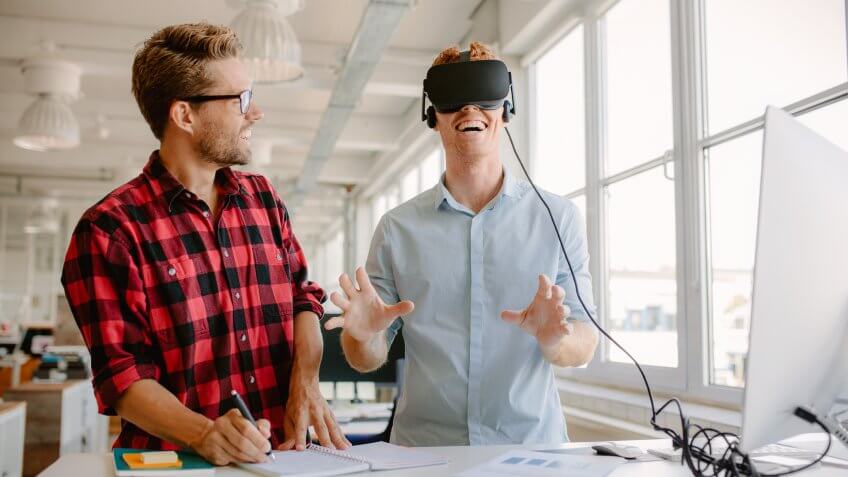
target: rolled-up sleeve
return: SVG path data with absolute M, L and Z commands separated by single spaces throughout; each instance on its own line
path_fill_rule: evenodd
M 560 251 L 556 284 L 562 287 L 565 291 L 565 303 L 571 310 L 571 319 L 587 322 L 591 322 L 580 302 L 580 298 L 593 317 L 597 316 L 594 302 L 592 280 L 589 267 L 589 256 L 584 221 L 579 210 L 574 204 L 567 200 L 565 212 L 560 229 L 560 233 L 572 268 Z M 579 287 L 579 300 L 575 285 L 575 281 Z M 571 269 L 573 270 L 575 280 L 571 277 Z M 597 330 L 593 328 L 597 335 Z
M 371 242 L 365 268 L 371 282 L 381 299 L 388 304 L 393 304 L 400 301 L 395 284 L 389 232 L 389 219 L 384 215 L 378 224 Z M 398 317 L 387 330 L 386 335 L 387 342 L 390 346 L 402 325 L 402 319 Z
M 316 314 L 319 318 L 323 317 L 324 310 L 322 305 L 326 300 L 326 295 L 323 289 L 315 282 L 308 280 L 308 267 L 305 255 L 293 231 L 288 213 L 278 196 L 276 200 L 281 213 L 283 227 L 282 234 L 283 244 L 287 251 L 292 282 L 293 298 L 293 311 L 295 315 L 304 311 L 310 311 Z
M 100 414 L 114 415 L 116 401 L 134 383 L 142 379 L 160 380 L 161 370 L 154 357 L 156 353 L 147 313 L 146 297 L 142 280 L 136 261 L 127 244 L 84 220 L 77 227 L 71 239 L 62 271 L 62 284 L 74 318 L 90 351 L 94 390 Z

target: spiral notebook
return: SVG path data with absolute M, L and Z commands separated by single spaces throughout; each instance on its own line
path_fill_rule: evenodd
M 345 451 L 331 449 L 313 444 L 304 451 L 273 451 L 277 460 L 259 464 L 238 464 L 242 468 L 258 474 L 270 477 L 316 477 L 340 475 L 371 470 L 388 470 L 446 464 L 447 460 L 435 454 L 426 451 L 399 446 L 382 442 L 353 446 Z

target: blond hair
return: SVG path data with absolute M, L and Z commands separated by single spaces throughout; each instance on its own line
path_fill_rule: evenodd
M 497 57 L 489 46 L 481 42 L 473 41 L 469 47 L 471 61 L 484 60 L 492 60 L 497 59 Z M 460 62 L 461 52 L 458 46 L 453 46 L 443 50 L 434 60 L 432 66 L 450 63 Z
M 242 47 L 234 31 L 227 27 L 202 23 L 173 25 L 161 29 L 153 34 L 143 45 L 135 56 L 132 68 L 132 92 L 144 117 L 156 138 L 161 140 L 167 123 L 171 104 L 174 99 L 202 94 L 213 83 L 208 74 L 206 66 L 209 61 L 237 57 Z

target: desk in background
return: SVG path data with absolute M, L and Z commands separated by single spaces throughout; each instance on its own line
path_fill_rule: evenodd
M 26 403 L 20 402 L 0 402 L 0 476 L 8 476 L 13 477 L 22 475 L 26 410 Z
M 23 475 L 30 476 L 37 474 L 61 456 L 76 452 L 105 452 L 108 448 L 108 418 L 98 415 L 91 383 L 87 379 L 60 383 L 28 383 L 6 390 L 3 397 L 5 401 L 18 401 L 27 403 Z

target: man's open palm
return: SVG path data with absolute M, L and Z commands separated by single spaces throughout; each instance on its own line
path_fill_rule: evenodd
M 515 324 L 528 334 L 535 337 L 543 348 L 553 346 L 560 342 L 563 337 L 571 333 L 571 325 L 566 322 L 571 310 L 563 302 L 565 295 L 564 289 L 557 285 L 552 285 L 547 276 L 540 274 L 537 292 L 529 306 L 523 310 L 517 311 L 506 310 L 502 312 L 502 319 L 507 322 Z
M 414 305 L 411 301 L 405 300 L 393 305 L 388 305 L 380 298 L 362 267 L 358 267 L 355 272 L 358 290 L 354 285 L 349 276 L 345 273 L 340 276 L 339 283 L 345 295 L 335 292 L 330 295 L 331 301 L 343 310 L 342 316 L 332 318 L 325 323 L 325 328 L 329 330 L 341 327 L 353 338 L 359 341 L 365 341 L 371 338 L 376 334 L 388 328 L 396 318 L 407 315 L 413 311 Z

